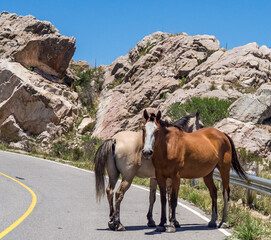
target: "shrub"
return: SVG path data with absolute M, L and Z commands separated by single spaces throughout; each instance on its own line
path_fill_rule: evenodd
M 174 103 L 168 107 L 167 114 L 168 116 L 172 118 L 172 120 L 176 120 L 185 115 L 188 113 L 194 113 L 198 110 L 200 112 L 200 116 L 205 126 L 212 126 L 218 121 L 229 116 L 227 111 L 231 103 L 230 101 L 216 98 L 205 98 L 193 97 L 187 101 L 183 104 L 178 103 Z
M 73 83 L 71 88 L 77 92 L 79 97 L 79 98 L 84 106 L 87 107 L 88 111 L 91 116 L 95 116 L 97 109 L 97 100 L 102 89 L 102 87 L 104 80 L 104 70 L 101 66 L 97 68 L 90 68 L 86 70 L 78 71 L 77 74 L 80 80 L 76 81 Z
M 265 229 L 265 225 L 264 227 L 260 220 L 250 216 L 251 215 L 247 212 L 240 213 L 240 210 L 237 214 L 241 220 L 238 221 L 238 225 L 235 228 L 235 232 L 233 236 L 243 240 L 257 240 L 264 239 L 265 236 L 268 236 L 268 232 Z
M 91 137 L 90 135 L 86 135 L 82 137 L 83 144 L 82 142 L 82 148 L 84 152 L 84 160 L 89 161 L 91 166 L 94 164 L 94 158 L 95 154 L 99 147 L 102 143 L 102 141 L 101 139 L 96 137 Z
M 82 142 L 80 146 L 72 147 L 66 142 L 64 140 L 60 140 L 54 144 L 50 153 L 51 156 L 53 157 L 62 158 L 60 159 L 71 161 L 74 165 L 85 168 L 90 169 L 94 168 L 93 167 L 94 161 L 94 157 L 97 150 L 101 144 L 102 140 L 96 137 L 91 137 L 90 135 L 86 135 L 82 137 Z

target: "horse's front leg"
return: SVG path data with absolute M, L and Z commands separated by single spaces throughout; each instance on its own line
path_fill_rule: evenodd
M 147 226 L 148 225 L 150 227 L 156 227 L 155 221 L 153 219 L 153 209 L 154 203 L 156 199 L 157 180 L 154 178 L 150 178 L 150 186 L 149 203 L 149 208 L 147 216 L 148 222 Z
M 177 222 L 179 226 L 179 224 L 176 219 L 176 211 L 178 196 L 180 182 L 180 178 L 178 177 L 174 177 L 172 180 L 171 187 L 172 185 L 171 194 L 170 204 L 171 206 L 171 214 L 170 223 L 166 230 L 166 232 L 171 232 L 169 233 L 176 232 L 176 224 Z
M 171 219 L 172 218 L 171 213 L 172 215 L 171 203 L 172 187 L 172 180 L 171 178 L 167 178 L 166 182 L 167 190 L 168 207 L 169 210 L 168 219 Z M 174 224 L 176 228 L 179 228 L 180 226 L 179 222 L 176 219 Z
M 161 219 L 160 223 L 157 227 L 156 230 L 157 232 L 161 232 L 165 231 L 165 225 L 167 221 L 166 214 L 166 182 L 166 178 L 156 173 L 156 176 L 157 180 L 160 190 L 161 208 Z

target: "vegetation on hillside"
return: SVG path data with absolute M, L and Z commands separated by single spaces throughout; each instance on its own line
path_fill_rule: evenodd
M 178 103 L 174 103 L 168 107 L 167 111 L 167 115 L 173 119 L 171 120 L 176 120 L 185 115 L 188 113 L 194 113 L 199 110 L 201 119 L 205 126 L 212 126 L 218 121 L 229 116 L 227 111 L 232 102 L 231 101 L 215 98 L 205 98 L 193 97 L 187 101 L 183 104 Z
M 104 71 L 103 67 L 97 67 L 93 68 L 83 69 L 79 68 L 75 68 L 76 74 L 78 76 L 79 80 L 75 81 L 72 85 L 71 88 L 77 92 L 82 103 L 87 109 L 90 116 L 94 117 L 97 111 L 98 102 L 98 98 L 101 91 L 104 80 Z

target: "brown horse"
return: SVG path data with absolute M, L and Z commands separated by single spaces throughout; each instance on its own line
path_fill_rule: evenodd
M 214 169 L 218 168 L 221 175 L 223 186 L 223 197 L 224 201 L 223 214 L 219 227 L 227 220 L 227 206 L 230 191 L 229 186 L 229 176 L 231 165 L 241 177 L 246 178 L 245 173 L 238 160 L 234 144 L 231 138 L 227 135 L 214 128 L 204 128 L 192 133 L 187 133 L 181 128 L 172 126 L 168 127 L 160 120 L 161 116 L 160 110 L 156 115 L 149 115 L 145 109 L 144 114 L 146 121 L 143 130 L 143 141 L 144 139 L 143 155 L 148 155 L 152 154 L 152 161 L 155 168 L 156 178 L 160 189 L 161 203 L 161 221 L 156 231 L 176 232 L 174 224 L 176 220 L 176 210 L 178 194 L 180 182 L 180 178 L 186 178 L 190 179 L 203 177 L 205 183 L 209 190 L 212 201 L 212 215 L 211 220 L 207 226 L 217 228 L 216 222 L 217 218 L 217 190 L 212 177 Z M 166 180 L 168 178 L 172 179 L 171 205 L 170 224 L 165 230 L 166 216 Z
M 96 189 L 96 195 L 98 202 L 105 193 L 105 183 L 104 181 L 105 169 L 107 170 L 109 181 L 106 191 L 110 210 L 109 218 L 110 217 L 108 224 L 111 230 L 124 231 L 125 227 L 120 223 L 120 205 L 125 193 L 129 188 L 135 176 L 142 178 L 150 178 L 149 210 L 147 215 L 149 227 L 154 227 L 156 226 L 152 216 L 153 207 L 156 197 L 157 182 L 155 178 L 155 170 L 151 160 L 150 156 L 143 157 L 142 154 L 143 145 L 142 136 L 142 132 L 122 131 L 113 136 L 112 138 L 104 141 L 95 154 L 95 167 Z M 180 127 L 187 131 L 194 131 L 203 127 L 199 117 L 199 112 L 194 115 L 188 115 L 174 122 L 173 125 Z M 122 181 L 115 194 L 115 207 L 113 203 L 114 189 L 120 173 L 122 176 Z M 170 181 L 168 181 L 168 188 L 170 192 Z M 174 225 L 179 226 L 179 224 L 176 220 Z M 168 125 L 167 121 L 162 123 Z

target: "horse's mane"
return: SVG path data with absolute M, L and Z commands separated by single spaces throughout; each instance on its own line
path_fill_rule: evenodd
M 166 127 L 175 127 L 179 129 L 183 130 L 184 128 L 189 122 L 192 117 L 195 117 L 195 114 L 192 114 L 185 116 L 177 120 L 171 124 L 172 123 L 168 123 L 168 121 L 164 121 L 160 119 L 159 122 L 161 126 Z

